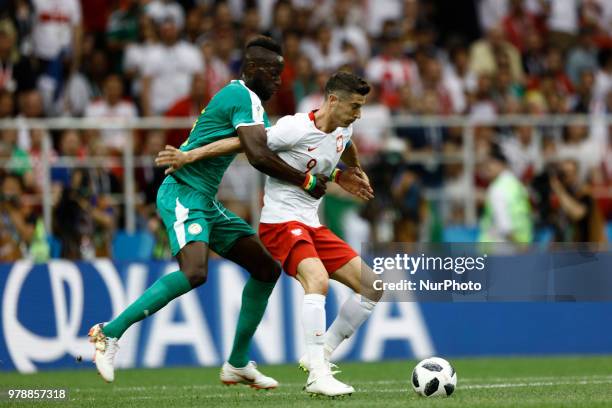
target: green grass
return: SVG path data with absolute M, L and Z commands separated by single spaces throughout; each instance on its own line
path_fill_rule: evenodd
M 22 375 L 14 373 L 0 373 L 0 389 L 15 388 L 68 388 L 70 400 L 61 402 L 0 402 L 0 406 L 39 407 L 196 407 L 305 407 L 487 407 L 612 407 L 612 356 L 585 357 L 478 359 L 452 359 L 458 374 L 458 388 L 450 398 L 428 399 L 417 396 L 412 390 L 409 381 L 414 361 L 398 361 L 379 363 L 341 363 L 342 372 L 338 378 L 354 386 L 357 392 L 351 396 L 336 400 L 309 397 L 301 389 L 307 377 L 293 365 L 263 367 L 262 371 L 281 380 L 281 387 L 273 391 L 256 391 L 244 386 L 223 386 L 218 383 L 218 368 L 184 368 L 121 370 L 116 373 L 115 384 L 106 384 L 97 376 L 93 367 L 89 370 L 44 372 L 31 375 Z

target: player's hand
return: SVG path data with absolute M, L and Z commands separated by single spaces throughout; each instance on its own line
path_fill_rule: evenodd
M 327 185 L 326 185 L 329 179 L 329 177 L 323 174 L 320 173 L 315 175 L 316 177 L 316 183 L 315 187 L 311 190 L 306 192 L 308 193 L 308 194 L 317 199 L 322 197 L 326 192 Z
M 342 172 L 337 182 L 344 190 L 356 196 L 357 197 L 367 201 L 374 197 L 373 190 L 369 183 L 369 179 L 365 173 L 358 167 L 350 167 Z
M 169 167 L 164 171 L 166 175 L 170 174 L 176 171 L 188 163 L 188 154 L 170 145 L 166 145 L 164 150 L 160 151 L 157 156 L 154 163 L 158 166 L 165 166 Z

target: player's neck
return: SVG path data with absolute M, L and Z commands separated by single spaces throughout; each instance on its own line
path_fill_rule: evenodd
M 314 112 L 314 122 L 316 127 L 321 131 L 325 133 L 331 133 L 338 127 L 336 123 L 334 123 L 333 119 L 328 110 L 325 103 L 320 109 Z

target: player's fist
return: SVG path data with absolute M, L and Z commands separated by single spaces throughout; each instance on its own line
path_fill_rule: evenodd
M 326 192 L 326 187 L 327 189 L 326 182 L 327 184 L 329 178 L 325 175 L 320 173 L 315 175 L 316 179 L 316 183 L 314 187 L 311 190 L 307 191 L 309 195 L 317 199 L 322 197 Z

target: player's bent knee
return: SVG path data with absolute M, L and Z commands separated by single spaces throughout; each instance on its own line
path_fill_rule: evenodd
M 190 283 L 191 287 L 194 288 L 198 287 L 206 283 L 207 279 L 207 278 L 206 274 L 202 275 L 198 275 L 192 276 L 188 278 Z
M 327 295 L 329 286 L 329 277 L 325 274 L 308 274 L 305 278 L 303 282 L 304 289 L 306 293 L 315 293 L 320 294 Z
M 202 285 L 206 283 L 207 279 L 207 267 L 206 263 L 199 263 L 201 264 L 191 265 L 186 267 L 182 270 L 189 282 L 192 288 L 195 288 Z

